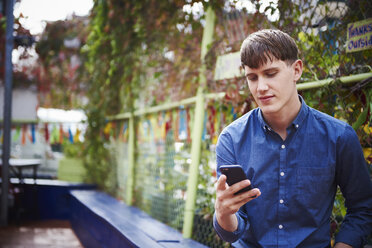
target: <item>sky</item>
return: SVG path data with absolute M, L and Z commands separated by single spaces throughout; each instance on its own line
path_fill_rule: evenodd
M 22 23 L 33 35 L 40 34 L 43 30 L 46 24 L 45 21 L 50 21 L 63 20 L 70 16 L 74 13 L 77 15 L 81 16 L 89 14 L 90 9 L 93 7 L 93 0 L 22 0 L 14 5 L 14 16 L 18 18 L 21 12 L 24 17 L 28 17 Z

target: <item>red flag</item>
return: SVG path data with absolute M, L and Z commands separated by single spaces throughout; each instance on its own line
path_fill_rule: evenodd
M 48 123 L 45 123 L 44 126 L 45 135 L 45 139 L 46 143 L 49 143 L 49 134 L 48 127 Z

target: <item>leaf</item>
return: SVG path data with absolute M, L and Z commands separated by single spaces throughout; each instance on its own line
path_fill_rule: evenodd
M 366 121 L 369 108 L 367 107 L 365 107 L 363 111 L 364 112 L 361 112 L 356 121 L 357 122 L 354 122 L 352 126 L 355 131 L 359 129 L 362 125 Z

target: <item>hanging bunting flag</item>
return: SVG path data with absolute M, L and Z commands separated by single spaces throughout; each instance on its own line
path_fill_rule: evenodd
M 142 134 L 141 135 L 142 131 L 142 120 L 139 120 L 138 123 L 137 127 L 135 127 L 135 137 L 137 138 L 137 142 L 140 143 L 142 143 L 142 136 L 141 138 Z
M 208 114 L 207 115 L 208 111 L 205 111 L 203 125 L 202 141 L 205 141 L 206 137 L 206 136 L 207 131 L 206 133 L 207 126 L 206 128 L 207 124 Z
M 26 135 L 27 130 L 27 126 L 28 125 L 24 124 L 22 126 L 22 135 L 21 144 L 24 145 L 26 144 L 26 137 L 27 133 Z
M 113 121 L 113 136 L 115 140 L 118 140 L 120 135 L 120 128 L 116 120 L 114 123 Z
M 233 120 L 236 120 L 237 116 L 237 112 L 236 114 L 235 111 L 234 107 L 233 108 L 232 106 L 231 113 L 233 116 Z
M 72 132 L 70 127 L 68 128 L 69 140 L 72 145 L 74 143 L 73 136 Z
M 31 124 L 31 130 L 32 142 L 34 145 L 36 141 L 35 128 L 35 124 Z
M 180 118 L 180 109 L 176 109 L 172 111 L 174 116 L 174 118 L 173 118 L 175 122 L 174 125 L 174 133 L 175 137 L 174 137 L 176 142 L 179 142 L 180 141 L 179 134 Z
M 142 140 L 146 143 L 148 142 L 149 134 L 150 133 L 148 124 L 147 119 L 145 119 L 142 124 L 143 130 L 142 135 L 143 133 Z
M 156 115 L 151 115 L 149 118 L 150 125 L 151 123 L 153 137 L 152 138 L 152 142 L 155 142 L 156 143 L 159 137 L 158 136 L 159 131 L 158 128 L 156 119 Z
M 172 120 L 171 125 L 171 130 L 169 131 L 172 131 L 172 140 L 177 142 L 178 141 L 178 123 L 179 125 L 178 118 L 178 109 L 174 109 L 170 110 Z
M 154 141 L 155 137 L 153 127 L 151 122 L 150 119 L 147 119 L 147 122 L 146 120 L 148 128 L 147 133 L 147 142 L 149 142 L 149 143 Z
M 51 133 L 50 142 L 51 144 L 55 144 L 58 143 L 59 139 L 59 131 L 56 126 L 56 125 L 53 124 L 52 130 Z
M 60 124 L 59 127 L 59 144 L 62 144 L 63 142 L 64 137 L 64 133 L 62 124 Z
M 13 136 L 12 141 L 15 143 L 17 143 L 19 140 L 21 133 L 21 128 L 20 126 L 16 126 L 15 130 L 15 134 Z
M 74 136 L 74 143 L 78 143 L 80 140 L 80 134 L 81 132 L 79 128 L 77 126 L 76 131 L 76 132 Z
M 46 143 L 49 143 L 49 136 L 48 123 L 45 123 L 44 126 L 45 135 L 45 139 Z
M 27 132 L 26 132 L 28 140 L 30 141 L 31 144 L 33 140 L 32 141 L 32 136 L 31 132 L 28 131 L 28 127 L 27 130 Z M 31 130 L 31 126 L 30 124 L 30 128 Z
M 158 124 L 160 127 L 161 133 L 161 137 L 162 141 L 165 141 L 166 137 L 166 130 L 167 132 L 166 125 L 166 115 L 165 111 L 161 111 L 163 112 L 159 115 Z
M 180 140 L 186 140 L 188 136 L 187 131 L 187 122 L 186 111 L 185 109 L 181 109 L 179 112 L 179 130 L 178 128 L 179 135 L 178 135 Z
M 127 143 L 125 142 L 127 142 L 128 135 L 127 135 L 128 123 L 126 122 L 124 122 L 123 126 L 121 130 L 122 130 L 121 134 L 123 142 Z
M 143 128 L 144 123 L 142 119 L 139 122 L 136 132 L 136 135 L 138 143 L 143 143 L 144 131 L 144 126 Z
M 104 128 L 103 132 L 104 134 L 106 139 L 108 139 L 112 128 L 112 124 L 111 122 L 107 122 Z
M 116 122 L 111 122 L 111 129 L 109 133 L 109 137 L 112 137 L 115 141 L 116 139 Z
M 110 122 L 111 127 L 110 128 L 109 132 L 108 133 L 108 138 L 110 138 L 110 137 L 114 139 L 115 141 L 116 139 L 116 122 L 112 121 L 114 122 Z
M 208 119 L 208 133 L 210 137 L 211 141 L 212 140 L 215 134 L 215 130 L 214 127 L 216 110 L 215 109 L 213 106 L 210 106 L 208 109 L 209 114 Z
M 172 129 L 172 125 L 173 119 L 172 111 L 168 111 L 166 115 L 166 121 L 165 130 L 165 134 L 166 136 L 171 129 Z
M 191 143 L 191 135 L 190 126 L 191 122 L 190 113 L 190 108 L 188 107 L 186 111 L 186 119 L 187 135 L 187 142 L 190 143 Z
M 142 126 L 140 127 L 142 127 L 141 134 L 141 140 L 146 143 L 148 138 L 148 127 L 147 120 L 143 120 L 142 122 Z
M 155 143 L 159 141 L 161 138 L 161 128 L 160 130 L 156 117 L 158 116 L 156 115 L 152 115 L 150 119 L 151 124 L 153 133 L 153 140 Z

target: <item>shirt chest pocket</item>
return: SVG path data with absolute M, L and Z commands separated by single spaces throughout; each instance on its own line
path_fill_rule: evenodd
M 305 205 L 306 207 L 315 208 L 321 207 L 321 203 L 322 204 L 330 197 L 330 193 L 332 190 L 332 186 L 334 183 L 334 170 L 329 167 L 301 167 L 297 168 L 296 179 L 296 192 L 297 190 L 296 198 L 299 204 Z

